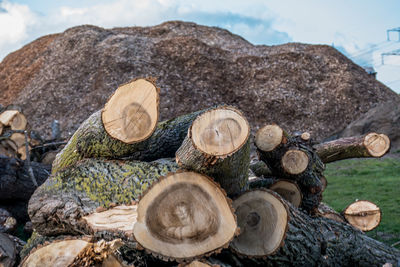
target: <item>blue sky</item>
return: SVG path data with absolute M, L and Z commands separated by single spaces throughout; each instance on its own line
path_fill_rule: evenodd
M 381 54 L 400 48 L 399 35 L 391 34 L 391 41 L 386 41 L 386 29 L 400 27 L 400 0 L 338 0 L 332 1 L 310 0 L 305 1 L 293 0 L 219 0 L 194 0 L 77 0 L 0 0 L 0 58 L 43 35 L 63 31 L 70 27 L 83 24 L 91 24 L 108 28 L 124 26 L 144 26 L 155 25 L 168 20 L 186 20 L 205 25 L 222 27 L 240 35 L 254 44 L 274 45 L 289 42 L 297 42 L 332 45 L 361 65 L 373 66 L 378 71 L 378 79 L 400 94 L 400 56 L 385 57 L 385 64 L 382 64 Z

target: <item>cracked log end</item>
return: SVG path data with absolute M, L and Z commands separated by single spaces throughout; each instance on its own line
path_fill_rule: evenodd
M 274 125 L 267 125 L 262 128 L 258 130 L 255 136 L 255 144 L 257 148 L 263 151 L 268 152 L 273 150 L 280 144 L 281 144 L 283 137 L 283 131 L 278 125 L 272 124 Z
M 72 239 L 70 240 L 58 240 L 40 247 L 31 252 L 23 261 L 20 266 L 23 267 L 50 266 L 108 266 L 121 267 L 123 266 L 113 254 L 118 248 L 122 246 L 122 242 L 119 240 L 115 240 L 108 242 L 101 240 L 95 244 L 82 239 Z
M 300 189 L 296 183 L 291 181 L 285 180 L 278 180 L 278 181 L 271 185 L 269 189 L 279 194 L 282 198 L 286 200 L 292 204 L 296 207 L 300 207 L 302 199 L 302 194 Z
M 98 212 L 93 213 L 89 215 L 83 217 L 87 224 L 93 232 L 105 231 L 120 232 L 120 231 L 125 233 L 128 235 L 132 235 L 133 231 L 133 227 L 136 222 L 137 218 L 137 205 L 133 205 L 129 206 L 125 205 L 121 205 L 104 211 Z
M 154 131 L 156 127 L 158 119 L 159 101 L 159 90 L 153 82 L 145 79 L 137 79 L 129 83 L 120 86 L 111 97 L 106 104 L 102 112 L 102 122 L 107 133 L 112 137 L 126 143 L 130 144 L 142 141 L 149 137 Z
M 260 189 L 247 192 L 243 194 L 233 202 L 236 213 L 239 226 L 241 230 L 241 234 L 232 241 L 231 246 L 238 253 L 252 257 L 261 257 L 270 255 L 276 252 L 283 244 L 287 230 L 289 217 L 287 207 L 279 196 L 275 193 L 269 190 L 262 190 Z
M 353 226 L 365 232 L 370 231 L 377 227 L 380 223 L 381 219 L 381 211 L 379 207 L 375 204 L 369 201 L 360 200 L 351 204 L 345 209 L 343 213 L 346 220 Z
M 390 146 L 390 140 L 385 134 L 369 133 L 364 138 L 364 145 L 366 148 L 369 154 L 374 157 L 380 157 L 384 155 L 389 150 Z
M 283 156 L 281 162 L 283 169 L 288 173 L 294 175 L 300 174 L 304 172 L 307 168 L 309 161 L 309 159 L 306 153 L 300 150 L 288 150 Z
M 238 150 L 245 144 L 250 132 L 250 127 L 245 117 L 241 113 L 241 112 L 231 107 L 222 107 L 208 111 L 198 117 L 193 123 L 190 129 L 193 143 L 196 148 L 209 155 L 220 156 L 228 155 Z
M 236 220 L 229 201 L 224 191 L 214 182 L 206 176 L 193 172 L 179 172 L 170 174 L 152 186 L 139 202 L 137 222 L 134 226 L 134 236 L 138 243 L 147 250 L 165 260 L 172 258 L 178 261 L 201 257 L 205 254 L 209 254 L 226 246 L 234 236 L 237 230 Z

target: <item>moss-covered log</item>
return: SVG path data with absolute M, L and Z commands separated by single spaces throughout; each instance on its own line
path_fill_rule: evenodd
M 321 180 L 325 166 L 310 145 L 308 140 L 304 140 L 300 136 L 291 136 L 276 125 L 267 125 L 259 130 L 256 135 L 255 142 L 260 160 L 264 161 L 271 171 L 272 176 L 296 181 L 302 191 L 303 197 L 301 207 L 311 213 L 315 212 L 322 198 L 322 184 Z M 268 143 L 273 141 L 274 146 Z
M 81 125 L 71 138 L 68 143 L 64 148 L 56 157 L 53 163 L 52 172 L 53 174 L 65 167 L 70 166 L 85 158 L 104 158 L 115 159 L 128 158 L 132 160 L 152 161 L 161 158 L 174 157 L 176 151 L 179 147 L 187 134 L 187 131 L 195 118 L 205 110 L 203 110 L 180 116 L 176 118 L 158 123 L 154 133 L 147 139 L 139 143 L 127 144 L 111 137 L 105 131 L 101 118 L 101 111 L 98 111 L 93 114 L 85 121 Z
M 250 143 L 249 138 L 250 128 L 248 122 L 241 112 L 232 107 L 222 106 L 208 111 L 197 117 L 189 129 L 186 137 L 181 146 L 176 153 L 176 160 L 179 166 L 185 169 L 194 171 L 205 174 L 211 177 L 220 184 L 230 197 L 239 194 L 247 189 L 248 176 L 248 172 L 250 161 Z
M 314 148 L 316 152 L 323 162 L 327 163 L 339 160 L 351 158 L 376 157 L 380 157 L 384 155 L 389 151 L 390 145 L 390 140 L 385 134 L 370 133 L 362 136 L 347 137 L 315 145 L 314 144 Z
M 67 168 L 50 177 L 42 186 L 37 189 L 30 200 L 29 205 L 28 212 L 35 229 L 39 233 L 45 235 L 76 234 L 92 234 L 94 230 L 89 226 L 86 220 L 81 217 L 97 212 L 101 208 L 105 209 L 113 207 L 117 205 L 130 205 L 155 181 L 161 176 L 165 176 L 167 173 L 178 170 L 176 163 L 170 160 L 160 160 L 152 162 L 126 161 L 111 161 L 96 159 L 89 159 L 83 161 L 72 167 Z M 114 232 L 120 232 L 122 237 L 131 236 L 116 228 Z M 120 237 L 119 233 L 116 237 Z

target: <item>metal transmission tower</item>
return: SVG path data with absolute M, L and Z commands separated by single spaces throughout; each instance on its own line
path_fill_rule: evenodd
M 384 57 L 387 56 L 400 56 L 400 49 L 399 49 L 384 53 L 381 54 L 382 65 L 384 65 Z M 398 34 L 399 40 L 398 40 L 400 43 L 400 27 L 396 27 L 398 28 L 388 29 L 387 32 L 387 41 L 390 41 L 390 32 L 397 32 Z
M 399 40 L 397 41 L 400 41 L 400 27 L 396 27 L 398 28 L 388 29 L 387 32 L 387 41 L 390 41 L 390 32 L 397 32 L 399 37 Z

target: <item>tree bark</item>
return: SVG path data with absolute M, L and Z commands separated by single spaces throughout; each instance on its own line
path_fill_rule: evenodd
M 68 143 L 61 152 L 57 155 L 52 167 L 53 174 L 65 167 L 72 165 L 84 158 L 106 158 L 115 159 L 128 158 L 132 160 L 150 161 L 162 158 L 174 157 L 176 151 L 179 147 L 184 139 L 190 126 L 195 118 L 206 110 L 202 110 L 158 123 L 154 133 L 147 139 L 141 142 L 132 144 L 127 144 L 111 137 L 105 131 L 101 118 L 101 111 L 98 111 L 93 114 L 85 121 L 81 125 L 71 138 Z
M 160 160 L 152 162 L 124 161 L 112 161 L 97 159 L 87 159 L 77 164 L 58 172 L 52 176 L 41 186 L 37 189 L 30 199 L 29 204 L 28 212 L 34 227 L 38 233 L 45 235 L 76 234 L 92 234 L 93 231 L 82 217 L 93 213 L 100 208 L 106 209 L 119 205 L 131 205 L 153 182 L 157 181 L 159 177 L 164 176 L 168 173 L 177 170 L 177 164 L 170 160 Z M 120 237 L 117 232 L 115 237 Z M 122 232 L 123 238 L 126 234 Z
M 247 121 L 239 110 L 229 107 L 217 107 L 219 108 L 209 110 L 197 118 L 189 129 L 186 137 L 181 146 L 176 153 L 176 160 L 179 166 L 185 169 L 194 171 L 205 174 L 213 178 L 227 192 L 228 196 L 234 196 L 239 194 L 247 189 L 248 175 L 248 171 L 250 163 L 250 142 L 249 138 L 250 128 Z M 234 126 L 238 130 L 233 130 Z
M 23 161 L 15 158 L 10 158 L 0 155 L 0 204 L 10 200 L 15 201 L 23 200 L 27 202 L 33 193 L 36 188 L 34 185 L 30 176 L 27 164 Z M 31 162 L 30 164 L 37 182 L 40 185 L 46 180 L 50 173 L 50 166 L 34 162 Z
M 350 158 L 377 157 L 381 157 L 389 151 L 390 145 L 390 140 L 385 134 L 370 133 L 362 136 L 351 137 L 347 137 L 323 143 L 315 145 L 313 147 L 318 155 L 324 163 L 327 163 Z

